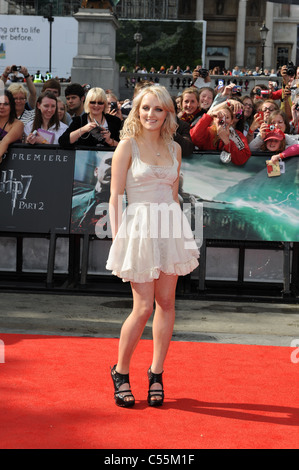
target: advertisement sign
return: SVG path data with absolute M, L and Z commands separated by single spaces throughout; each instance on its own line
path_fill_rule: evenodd
M 184 189 L 185 195 L 203 203 L 203 231 L 205 239 L 241 240 L 258 241 L 299 241 L 299 160 L 297 156 L 285 160 L 285 172 L 275 177 L 268 177 L 266 161 L 270 156 L 251 156 L 244 166 L 236 166 L 231 163 L 227 164 L 221 162 L 219 154 L 194 154 L 192 159 L 183 162 L 182 169 L 184 176 Z
M 32 146 L 20 148 L 11 148 L 0 166 L 0 205 L 1 209 L 0 226 L 0 231 L 17 232 L 42 233 L 46 234 L 52 231 L 56 233 L 69 233 L 69 227 L 72 191 L 74 163 L 74 152 L 57 148 L 36 148 Z
M 0 67 L 2 71 L 8 65 L 24 66 L 28 68 L 29 73 L 34 75 L 38 70 L 44 75 L 49 69 L 49 52 L 50 48 L 49 35 L 49 23 L 47 19 L 41 16 L 0 15 Z M 77 53 L 78 29 L 78 23 L 73 17 L 55 17 L 52 26 L 52 72 L 53 76 L 68 78 L 71 73 L 72 62 L 73 58 Z

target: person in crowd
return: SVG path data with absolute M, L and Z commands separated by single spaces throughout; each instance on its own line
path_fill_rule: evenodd
M 59 120 L 57 102 L 57 96 L 48 91 L 41 94 L 37 100 L 34 120 L 26 124 L 24 128 L 24 132 L 26 137 L 26 143 L 34 144 L 38 143 L 47 144 L 45 143 L 57 144 L 60 136 L 64 133 L 68 126 Z
M 132 109 L 124 124 L 121 141 L 112 158 L 111 189 L 109 205 L 113 241 L 107 262 L 106 268 L 124 280 L 130 282 L 133 296 L 133 310 L 122 326 L 118 352 L 118 362 L 110 369 L 115 391 L 114 395 L 116 406 L 129 407 L 134 405 L 135 399 L 130 388 L 129 371 L 132 356 L 155 304 L 155 312 L 153 322 L 153 355 L 151 364 L 148 370 L 148 394 L 147 398 L 149 406 L 159 406 L 163 404 L 164 396 L 162 373 L 164 369 L 164 363 L 172 336 L 175 314 L 175 294 L 178 275 L 184 275 L 194 270 L 198 263 L 199 253 L 188 222 L 180 208 L 178 194 L 181 154 L 180 146 L 172 140 L 177 125 L 175 112 L 172 100 L 167 90 L 163 87 L 154 85 L 141 90 L 135 98 Z M 120 223 L 121 207 L 120 200 L 126 189 L 129 207 Z M 151 210 L 152 204 L 159 204 L 163 211 L 157 219 Z M 172 232 L 174 228 L 178 229 L 184 225 L 183 233 L 178 235 Z M 160 217 L 168 227 L 165 233 L 159 221 Z M 152 228 L 136 232 L 136 226 Z M 176 221 L 175 228 L 171 222 Z
M 198 90 L 199 96 L 199 104 L 200 108 L 203 113 L 203 114 L 209 110 L 214 100 L 215 96 L 214 90 L 210 87 L 203 87 Z
M 109 108 L 108 113 L 119 118 L 122 122 L 124 120 L 124 116 L 122 115 L 121 106 L 121 105 L 115 94 L 110 91 L 106 91 L 107 100 Z
M 59 120 L 65 124 L 67 124 L 67 116 L 66 118 L 67 111 L 67 107 L 65 103 L 62 99 L 63 98 L 58 97 L 57 100 L 57 104 L 58 114 Z
M 59 144 L 63 147 L 67 148 L 76 146 L 101 147 L 117 147 L 119 140 L 119 134 L 122 124 L 119 118 L 108 113 L 108 103 L 105 91 L 102 88 L 97 87 L 89 89 L 84 104 L 85 113 L 81 116 L 75 117 L 68 128 L 59 139 Z
M 9 145 L 15 142 L 21 142 L 22 140 L 24 125 L 21 121 L 17 119 L 16 115 L 15 106 L 15 102 L 12 93 L 5 89 L 0 95 L 0 164 L 2 161 L 3 155 L 7 152 Z
M 287 149 L 290 146 L 299 143 L 295 136 L 290 135 L 290 124 L 285 113 L 280 110 L 274 110 L 270 115 L 267 122 L 263 122 L 260 127 L 260 132 L 256 137 L 249 145 L 251 152 L 256 152 L 262 150 L 263 144 L 270 127 L 277 128 L 281 130 L 285 135 L 285 144 Z
M 42 90 L 41 88 L 41 93 L 50 92 L 56 96 L 57 97 L 59 97 L 61 94 L 61 86 L 59 81 L 55 79 L 52 78 L 43 83 Z
M 29 110 L 34 109 L 36 104 L 37 94 L 35 86 L 29 73 L 27 67 L 21 65 L 19 71 L 23 76 L 25 81 L 28 89 L 28 98 L 26 90 L 25 93 L 26 99 L 24 105 L 24 109 Z M 6 85 L 9 74 L 17 66 L 13 65 L 11 66 L 7 66 L 1 76 L 1 79 Z M 20 107 L 20 103 L 16 104 L 16 108 Z M 18 114 L 19 110 L 17 109 L 18 118 L 20 118 Z M 13 84 L 17 86 L 17 83 Z M 12 89 L 9 87 L 10 91 Z M 12 92 L 14 95 L 14 90 Z M 17 88 L 14 89 L 17 90 Z M 23 88 L 22 91 L 23 93 Z
M 229 102 L 219 104 L 210 108 L 208 112 L 193 126 L 191 126 L 190 133 L 193 143 L 201 150 L 207 150 L 226 151 L 228 158 L 228 160 L 237 165 L 243 165 L 250 157 L 251 153 L 245 136 L 239 131 L 233 128 L 234 113 L 232 104 Z
M 82 116 L 84 113 L 85 89 L 78 83 L 72 83 L 65 88 L 65 97 L 67 105 L 67 110 L 70 117 L 68 125 L 74 117 L 78 116 Z
M 246 137 L 247 135 L 254 118 L 255 110 L 253 99 L 248 95 L 244 95 L 241 97 L 241 101 L 243 105 L 244 113 L 244 129 L 243 133 Z
M 267 133 L 264 142 L 264 149 L 274 154 L 271 158 L 272 163 L 276 163 L 290 157 L 295 156 L 299 156 L 299 144 L 294 144 L 286 148 L 285 135 L 280 129 L 277 128 L 268 132 Z
M 181 110 L 178 115 L 180 119 L 186 122 L 190 125 L 200 119 L 204 113 L 204 111 L 200 109 L 199 94 L 198 89 L 194 87 L 190 87 L 185 89 L 181 95 Z
M 178 113 L 176 99 L 174 96 L 172 99 L 173 100 L 176 116 L 178 126 L 176 131 L 174 135 L 174 141 L 178 143 L 181 147 L 182 153 L 182 158 L 188 158 L 192 156 L 194 149 L 194 145 L 191 138 L 190 133 L 190 126 L 187 122 L 182 120 L 178 117 Z
M 279 108 L 275 101 L 270 99 L 268 99 L 258 102 L 260 105 L 258 111 L 254 114 L 253 119 L 248 129 L 247 136 L 248 143 L 251 143 L 255 137 L 257 137 L 259 130 L 260 126 L 264 123 L 268 123 L 269 115 L 274 111 L 278 110 Z
M 12 94 L 15 101 L 15 105 L 17 118 L 21 120 L 24 124 L 24 125 L 28 122 L 33 121 L 35 113 L 35 109 L 30 109 L 26 109 L 27 99 L 27 91 L 24 86 L 20 83 L 13 83 L 7 88 Z M 35 104 L 34 107 L 35 108 Z

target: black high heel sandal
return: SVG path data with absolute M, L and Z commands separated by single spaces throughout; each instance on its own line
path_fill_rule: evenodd
M 125 390 L 119 390 L 123 384 L 128 383 L 130 387 L 129 378 L 129 374 L 121 374 L 116 371 L 116 364 L 111 369 L 111 375 L 113 382 L 115 391 L 114 396 L 116 405 L 122 407 L 132 407 L 135 403 L 135 399 L 132 393 L 130 388 Z
M 160 406 L 163 404 L 164 398 L 164 394 L 162 377 L 163 371 L 159 374 L 156 374 L 151 371 L 151 368 L 149 368 L 147 374 L 148 374 L 149 384 L 148 396 L 147 399 L 149 406 Z M 162 387 L 162 389 L 152 390 L 151 391 L 151 386 L 156 383 L 159 383 Z

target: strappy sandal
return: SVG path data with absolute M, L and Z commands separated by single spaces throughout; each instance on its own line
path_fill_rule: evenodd
M 129 374 L 121 374 L 116 371 L 116 364 L 111 369 L 111 375 L 113 382 L 115 391 L 114 396 L 116 405 L 122 407 L 132 407 L 135 403 L 135 399 L 131 391 L 130 387 L 129 378 Z M 129 388 L 125 390 L 119 390 L 121 386 L 126 383 L 129 383 Z
M 149 368 L 147 373 L 148 375 L 149 384 L 148 397 L 147 399 L 149 406 L 160 406 L 163 404 L 164 398 L 164 394 L 162 377 L 163 371 L 159 374 L 156 374 L 151 371 L 151 368 Z M 151 390 L 151 386 L 156 383 L 159 383 L 162 387 L 162 389 Z

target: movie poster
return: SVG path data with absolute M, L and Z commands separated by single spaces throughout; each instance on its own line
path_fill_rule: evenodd
M 37 148 L 33 146 L 25 147 L 12 147 L 6 155 L 0 167 L 0 204 L 1 208 L 0 231 L 39 233 L 45 234 L 50 232 L 61 233 L 69 233 L 69 229 L 75 152 L 56 148 Z
M 194 154 L 192 159 L 184 160 L 181 167 L 184 177 L 184 191 L 192 196 L 195 201 L 203 202 L 203 234 L 206 239 L 211 239 L 260 241 L 299 241 L 299 157 L 296 156 L 285 160 L 285 172 L 272 178 L 268 176 L 266 165 L 269 156 L 251 156 L 245 165 L 237 166 L 231 163 L 225 164 L 221 162 L 219 154 Z

